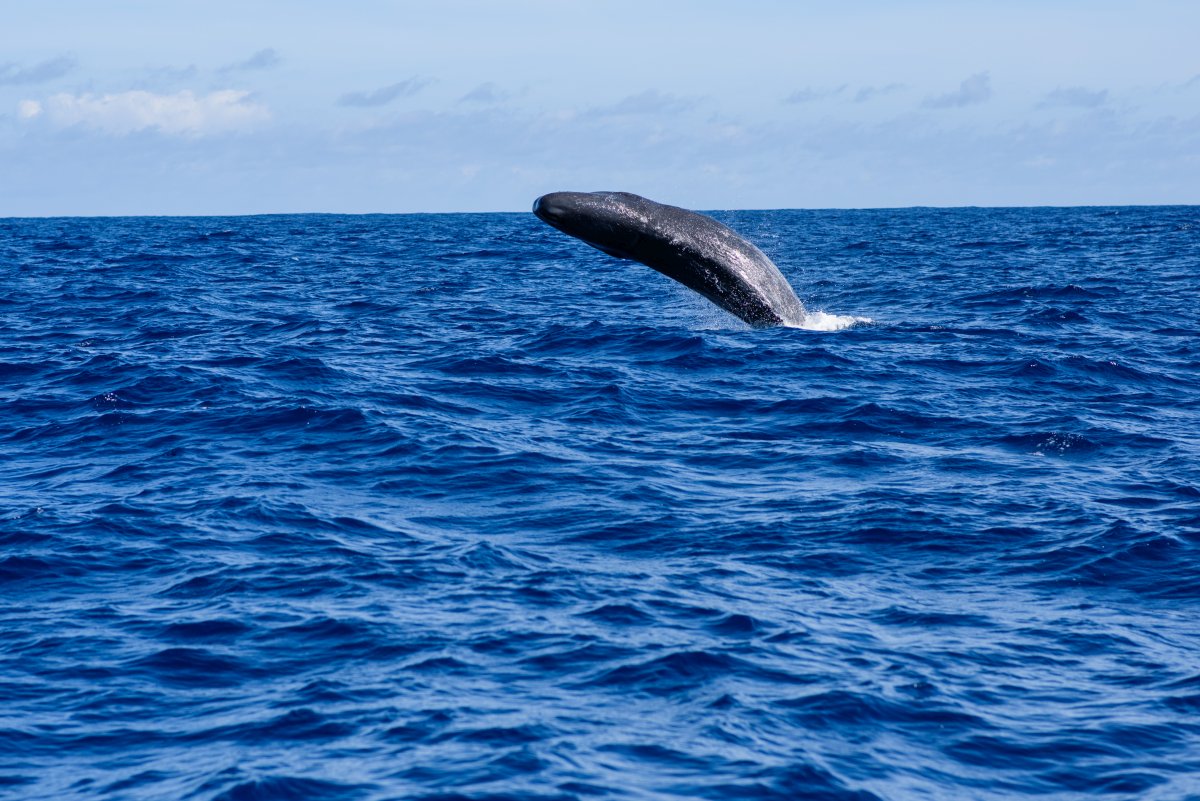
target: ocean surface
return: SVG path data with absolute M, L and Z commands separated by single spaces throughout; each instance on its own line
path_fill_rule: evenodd
M 531 799 L 1198 799 L 1200 788 L 1200 207 L 751 212 L 714 213 L 772 256 L 824 330 L 752 329 L 645 266 L 610 258 L 524 214 L 0 219 L 0 799 Z

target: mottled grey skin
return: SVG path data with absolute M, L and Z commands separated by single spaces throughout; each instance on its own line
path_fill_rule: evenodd
M 773 263 L 759 249 L 716 220 L 684 209 L 659 203 L 625 192 L 553 192 L 535 200 L 533 213 L 552 226 L 616 257 L 638 261 L 685 285 L 756 328 L 782 324 L 800 325 L 804 320 L 804 308 L 789 284 Z

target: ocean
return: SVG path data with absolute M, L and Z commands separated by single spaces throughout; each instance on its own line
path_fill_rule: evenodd
M 3 219 L 0 229 L 0 799 L 523 799 L 1198 799 L 1200 786 L 1200 207 L 713 212 L 774 259 L 823 330 L 752 329 L 645 266 L 610 258 L 524 214 Z

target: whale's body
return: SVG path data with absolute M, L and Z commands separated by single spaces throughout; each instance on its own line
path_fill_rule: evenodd
M 633 194 L 621 192 L 554 192 L 536 199 L 532 210 L 541 220 L 615 257 L 639 261 L 697 292 L 754 327 L 803 324 L 804 308 L 784 276 L 763 252 L 715 219 L 677 207 L 661 204 Z

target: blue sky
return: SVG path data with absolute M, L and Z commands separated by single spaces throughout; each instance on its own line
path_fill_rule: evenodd
M 620 189 L 699 209 L 731 208 L 1200 203 L 1200 2 L 1178 0 L 904 1 L 516 0 L 293 2 L 7 0 L 0 30 L 0 215 L 180 214 L 527 210 L 535 195 L 558 189 Z

